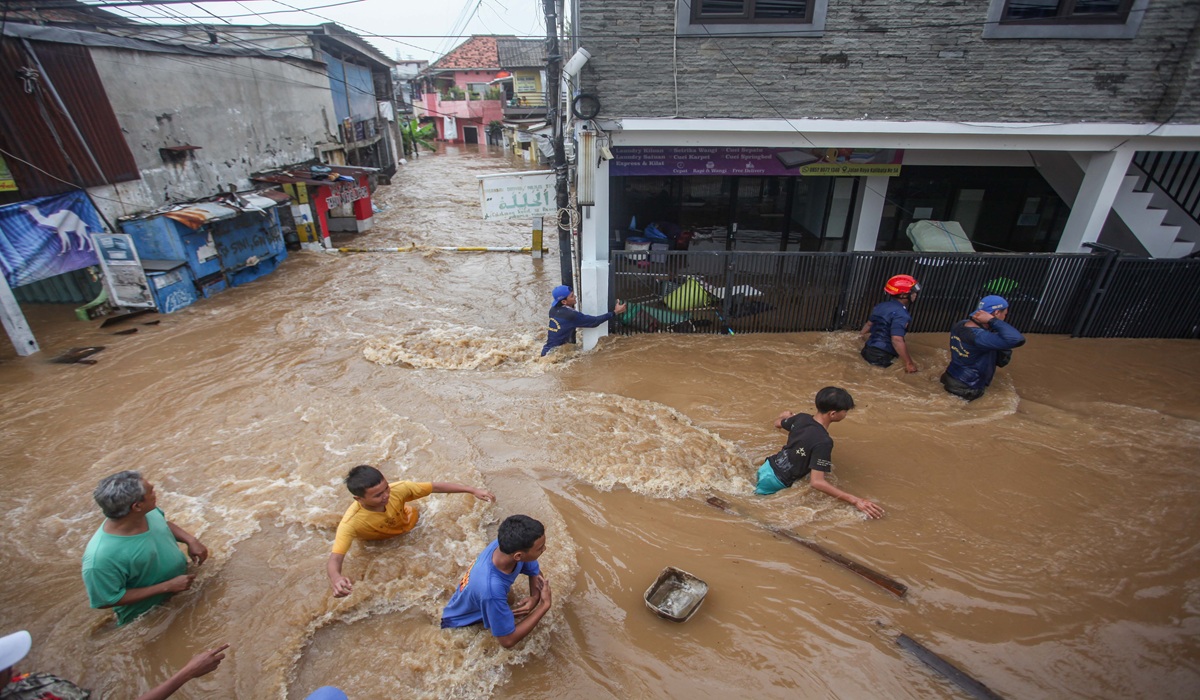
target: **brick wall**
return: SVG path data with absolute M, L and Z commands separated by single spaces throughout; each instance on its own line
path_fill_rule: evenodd
M 1131 40 L 982 39 L 987 0 L 829 0 L 823 38 L 678 37 L 677 42 L 678 116 L 690 118 L 794 118 L 1038 122 L 1143 122 L 1169 118 L 1178 123 L 1200 123 L 1197 65 L 1200 5 L 1196 0 L 1151 0 L 1137 37 Z M 585 91 L 601 97 L 601 118 L 676 116 L 672 69 L 672 39 L 676 0 L 580 0 L 579 24 L 582 44 L 593 55 L 581 74 Z

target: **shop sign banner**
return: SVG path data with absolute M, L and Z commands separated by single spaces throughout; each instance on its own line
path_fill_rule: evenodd
M 146 275 L 138 256 L 131 236 L 127 234 L 96 233 L 92 235 L 111 300 L 116 306 L 152 308 L 155 306 Z
M 500 175 L 479 176 L 482 214 L 485 220 L 515 219 L 525 219 L 553 215 L 557 210 L 554 171 L 537 171 L 535 172 L 509 173 Z
M 4 158 L 0 156 L 0 192 L 14 192 L 18 190 L 16 182 Z
M 75 191 L 64 195 L 43 197 L 0 207 L 0 266 L 10 287 L 17 287 L 57 275 L 95 265 L 97 260 L 90 234 L 104 230 L 98 213 L 84 192 Z
M 326 207 L 329 209 L 334 209 L 361 199 L 368 197 L 370 193 L 368 187 L 352 182 L 340 181 L 330 185 L 331 195 L 326 198 Z
M 704 175 L 719 176 L 838 176 L 899 175 L 904 150 L 892 149 L 730 147 L 639 147 L 621 146 L 610 149 L 614 156 L 609 172 L 611 176 L 677 175 L 682 176 Z

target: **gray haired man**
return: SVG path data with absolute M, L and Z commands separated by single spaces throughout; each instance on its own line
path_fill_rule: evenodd
M 167 520 L 158 506 L 154 486 L 135 471 L 124 471 L 102 479 L 92 495 L 107 519 L 88 542 L 83 558 L 83 578 L 92 608 L 114 608 L 118 626 L 126 624 L 176 593 L 188 589 L 196 575 L 187 573 L 187 557 L 179 550 L 178 542 L 186 545 L 189 557 L 199 566 L 208 558 L 208 550 L 198 539 Z

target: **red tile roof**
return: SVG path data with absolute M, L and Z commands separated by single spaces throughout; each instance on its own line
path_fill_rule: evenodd
M 429 66 L 431 70 L 497 69 L 501 67 L 499 62 L 496 42 L 497 38 L 516 38 L 511 36 L 481 35 L 474 35 Z

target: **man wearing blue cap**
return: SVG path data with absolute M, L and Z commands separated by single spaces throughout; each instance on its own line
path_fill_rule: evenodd
M 1024 344 L 1026 339 L 1016 328 L 1006 322 L 1009 308 L 1008 302 L 1000 296 L 988 295 L 980 301 L 975 312 L 969 318 L 955 324 L 950 334 L 950 363 L 940 379 L 946 390 L 969 401 L 979 398 L 992 381 L 996 368 L 1006 366 L 1011 359 L 1011 350 Z
M 576 296 L 569 286 L 561 285 L 552 290 L 553 304 L 549 311 L 549 319 L 547 340 L 541 352 L 543 357 L 552 349 L 567 343 L 576 343 L 576 328 L 595 328 L 625 311 L 627 306 L 619 300 L 612 311 L 599 316 L 591 316 L 575 310 Z

